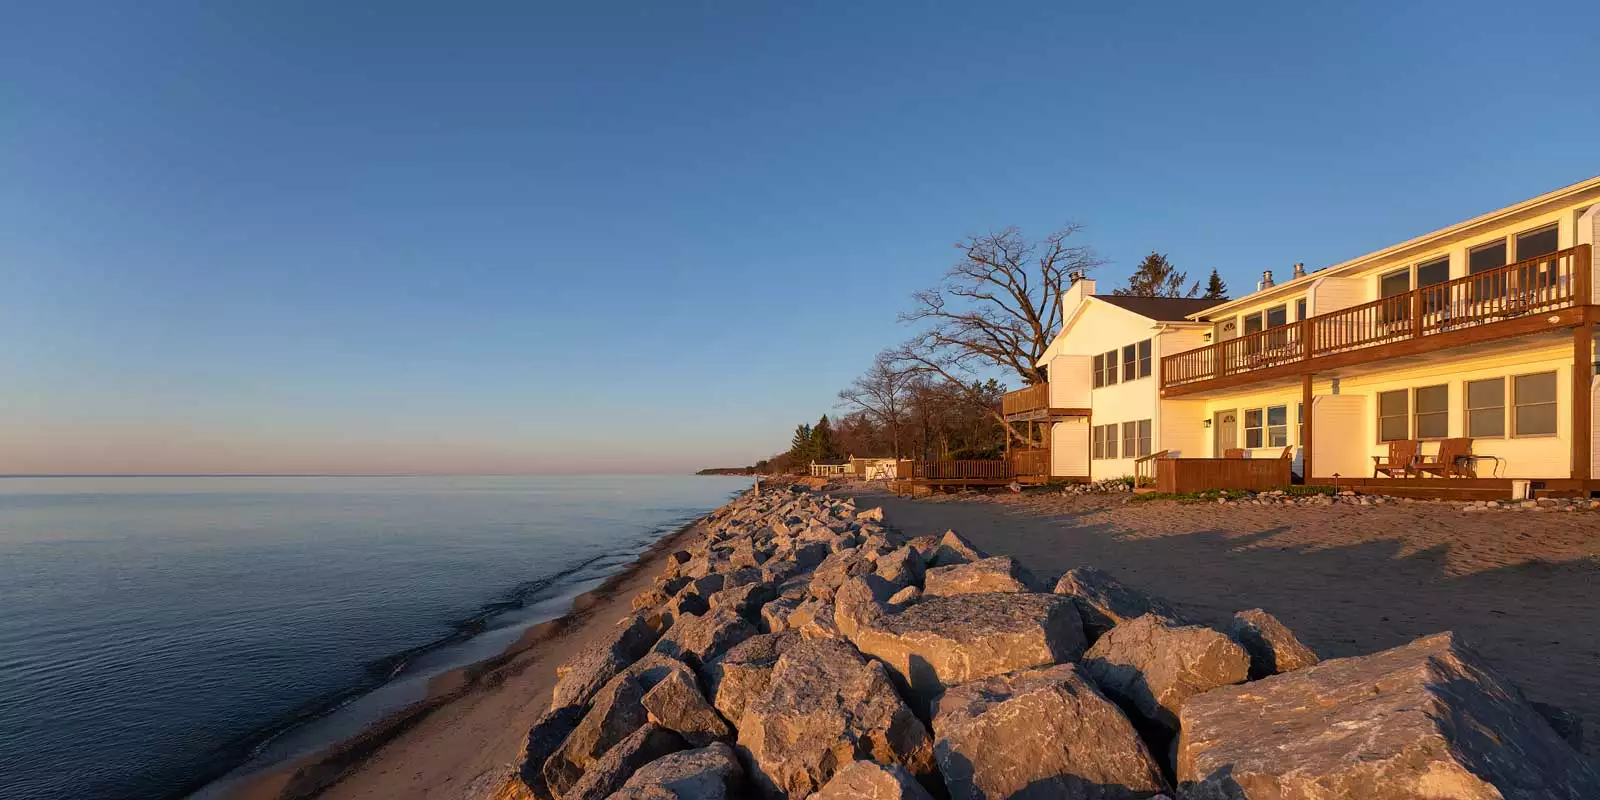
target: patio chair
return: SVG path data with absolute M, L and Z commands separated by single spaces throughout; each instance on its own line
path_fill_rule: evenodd
M 1224 452 L 1224 458 L 1231 459 L 1243 459 L 1247 457 L 1245 449 L 1237 448 L 1227 448 Z
M 1418 459 L 1416 467 L 1419 473 L 1435 475 L 1442 478 L 1460 477 L 1467 478 L 1476 478 L 1475 469 L 1471 462 L 1471 438 L 1448 438 L 1441 441 L 1438 454 L 1432 457 L 1423 456 Z
M 1374 479 L 1381 474 L 1393 478 L 1398 471 L 1402 476 L 1409 477 L 1414 470 L 1420 444 L 1419 439 L 1389 441 L 1389 452 L 1387 456 L 1372 456 L 1374 463 Z
M 1294 459 L 1294 446 L 1286 446 L 1280 456 L 1281 459 L 1292 462 Z

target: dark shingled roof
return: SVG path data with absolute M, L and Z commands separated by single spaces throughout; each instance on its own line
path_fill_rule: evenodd
M 1196 299 L 1161 297 L 1110 295 L 1094 295 L 1096 298 L 1154 320 L 1178 322 L 1185 321 L 1187 316 L 1225 302 L 1225 299 Z

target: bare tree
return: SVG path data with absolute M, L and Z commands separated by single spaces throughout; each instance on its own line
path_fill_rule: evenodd
M 1015 227 L 968 238 L 954 246 L 963 253 L 937 286 L 914 294 L 914 309 L 900 315 L 901 321 L 926 326 L 889 356 L 901 369 L 935 375 L 954 386 L 964 387 L 963 401 L 975 406 L 982 405 L 989 415 L 1003 424 L 1003 417 L 980 388 L 983 376 L 1015 376 L 1024 387 L 1045 381 L 1044 371 L 1036 366 L 1062 321 L 1058 297 L 1075 273 L 1086 273 L 1102 263 L 1089 247 L 1071 243 L 1081 226 L 1070 223 L 1038 241 L 1030 241 Z M 1009 435 L 1029 444 L 1035 443 L 1006 425 Z
M 879 426 L 888 436 L 894 456 L 898 458 L 901 454 L 901 433 L 905 420 L 911 387 L 917 376 L 915 371 L 902 368 L 896 363 L 891 351 L 883 351 L 876 356 L 871 367 L 838 394 L 840 405 L 858 410 Z

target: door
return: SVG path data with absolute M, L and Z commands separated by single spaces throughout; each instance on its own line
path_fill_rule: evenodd
M 1226 450 L 1237 447 L 1237 410 L 1217 411 L 1213 419 L 1214 442 L 1213 453 L 1213 458 L 1220 458 L 1224 457 Z

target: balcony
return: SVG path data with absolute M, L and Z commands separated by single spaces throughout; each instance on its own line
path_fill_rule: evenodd
M 1041 383 L 1004 394 L 1002 401 L 1002 413 L 1007 421 L 1014 422 L 1048 421 L 1059 418 L 1075 416 L 1085 416 L 1089 414 L 1089 408 L 1051 408 L 1051 387 L 1049 383 Z M 1068 382 L 1068 376 L 1060 376 L 1055 379 L 1059 382 Z M 1057 390 L 1056 394 L 1060 396 L 1063 392 Z
M 1577 325 L 1584 321 L 1583 307 L 1591 305 L 1591 246 L 1580 246 L 1302 320 L 1162 358 L 1162 394 L 1169 397 L 1357 364 Z

